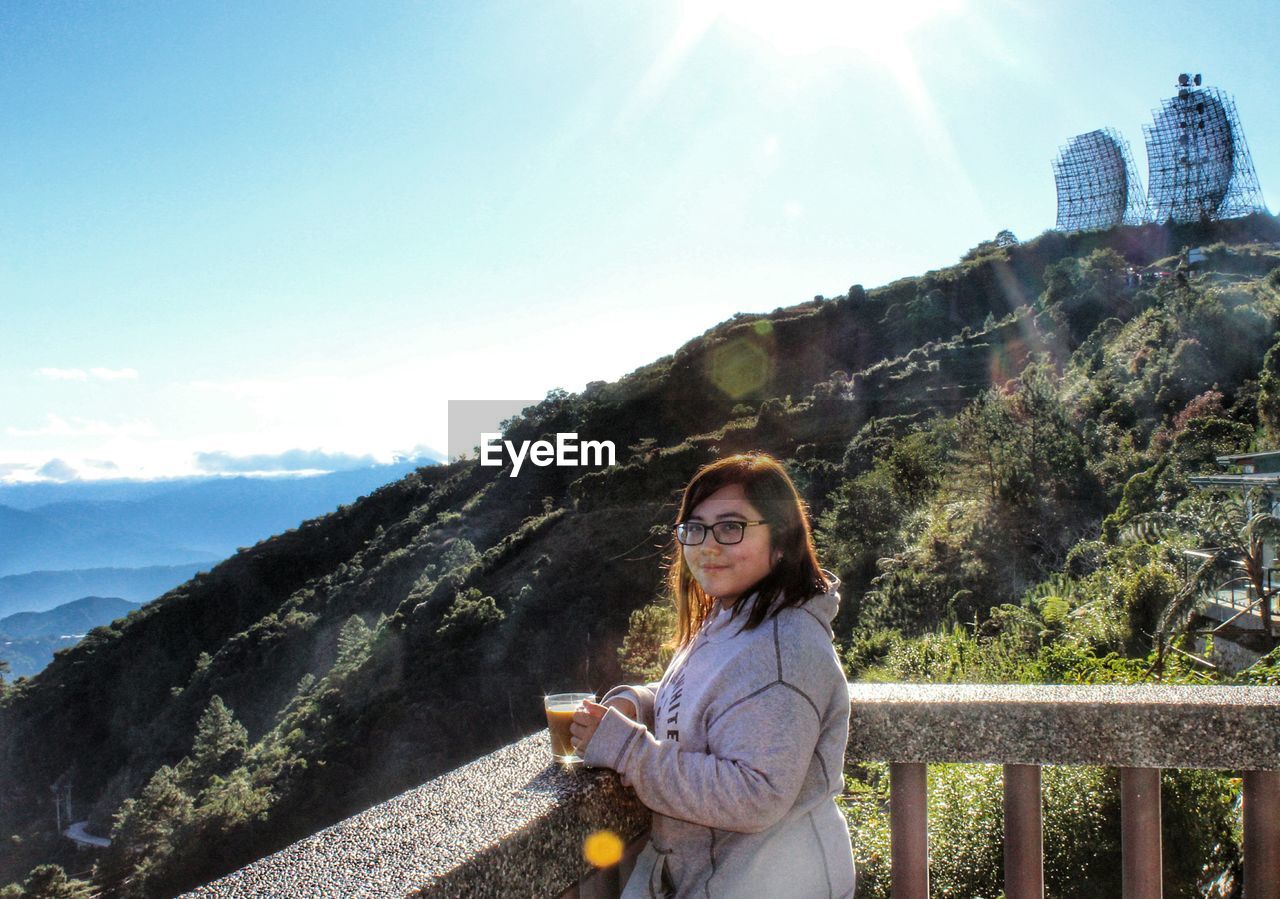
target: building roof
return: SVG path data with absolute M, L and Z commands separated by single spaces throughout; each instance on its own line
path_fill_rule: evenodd
M 1256 473 L 1254 474 L 1219 474 L 1188 477 L 1189 482 L 1195 486 L 1202 487 L 1208 487 L 1212 486 L 1241 488 L 1258 487 L 1269 488 L 1280 490 L 1280 473 Z
M 1280 450 L 1267 450 L 1253 453 L 1217 456 L 1215 461 L 1222 466 L 1234 465 L 1253 468 L 1254 472 L 1280 473 Z
M 1256 459 L 1266 457 L 1280 457 L 1280 450 L 1269 450 L 1250 453 L 1231 455 L 1222 455 L 1216 457 L 1216 461 L 1220 464 L 1234 464 L 1237 460 Z

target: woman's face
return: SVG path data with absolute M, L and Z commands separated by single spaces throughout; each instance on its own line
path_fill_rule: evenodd
M 683 556 L 694 577 L 707 595 L 727 605 L 734 601 L 770 572 L 775 560 L 771 545 L 770 528 L 768 524 L 746 527 L 741 543 L 729 545 L 719 543 L 710 529 L 712 525 L 725 521 L 753 522 L 762 520 L 762 515 L 747 499 L 742 484 L 730 484 L 716 491 L 697 505 L 686 520 L 703 524 L 708 528 L 702 544 L 683 546 Z

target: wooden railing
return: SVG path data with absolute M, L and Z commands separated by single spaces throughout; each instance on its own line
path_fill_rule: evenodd
M 884 685 L 851 687 L 854 715 L 848 759 L 890 761 L 891 878 L 894 899 L 926 899 L 929 893 L 925 774 L 927 763 L 982 762 L 1004 765 L 1005 891 L 1008 899 L 1044 897 L 1040 769 L 1045 764 L 1100 765 L 1119 768 L 1121 788 L 1121 841 L 1124 899 L 1156 899 L 1162 895 L 1160 768 L 1216 768 L 1242 770 L 1244 783 L 1244 899 L 1280 899 L 1280 689 L 1265 687 L 1124 686 L 940 686 Z
M 851 685 L 852 724 L 847 760 L 890 762 L 891 877 L 894 899 L 925 899 L 929 893 L 926 772 L 929 763 L 974 762 L 1004 765 L 1005 889 L 1008 899 L 1044 897 L 1040 772 L 1043 765 L 1103 765 L 1120 769 L 1123 884 L 1125 899 L 1161 896 L 1160 768 L 1218 768 L 1244 773 L 1244 899 L 1280 899 L 1280 687 Z M 562 770 L 548 764 L 549 744 L 543 732 L 507 746 L 196 891 L 195 895 L 536 896 L 605 899 L 619 895 L 631 862 L 643 844 L 648 814 L 611 771 Z M 627 848 L 621 863 L 595 872 L 582 858 L 583 840 L 599 830 L 614 833 Z

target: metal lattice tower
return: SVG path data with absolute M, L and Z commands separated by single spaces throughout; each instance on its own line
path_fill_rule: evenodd
M 1153 112 L 1153 123 L 1145 128 L 1150 188 L 1149 203 L 1153 221 L 1185 223 L 1235 218 L 1267 210 L 1232 97 L 1213 88 L 1201 87 L 1201 76 L 1183 74 L 1178 77 L 1178 93 Z
M 1138 225 L 1148 221 L 1145 193 L 1136 172 L 1126 141 L 1112 129 L 1100 129 L 1073 137 L 1061 150 L 1053 165 L 1057 194 L 1058 207 L 1056 229 L 1069 232 L 1110 228 L 1121 224 Z

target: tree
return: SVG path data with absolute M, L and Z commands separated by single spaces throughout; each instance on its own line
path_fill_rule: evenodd
M 127 875 L 143 864 L 154 866 L 164 861 L 179 845 L 194 816 L 194 804 L 191 796 L 184 788 L 177 768 L 162 766 L 153 775 L 138 797 L 126 800 L 115 815 L 115 823 L 111 834 L 112 844 L 104 861 L 104 868 L 110 872 Z
M 342 671 L 356 668 L 366 658 L 372 632 L 360 616 L 353 614 L 344 623 L 339 634 L 337 644 L 337 654 L 334 665 L 335 669 Z
M 904 540 L 901 529 L 908 516 L 932 495 L 940 481 L 953 443 L 951 428 L 935 421 L 931 426 L 893 439 L 886 437 L 880 444 L 870 470 L 844 481 L 830 494 L 828 508 L 819 516 L 817 536 L 824 562 L 842 577 L 851 596 L 859 594 L 875 576 L 877 559 L 901 550 Z M 856 451 L 852 443 L 846 459 Z
M 198 722 L 190 758 L 192 767 L 191 778 L 193 783 L 200 784 L 214 775 L 224 774 L 240 763 L 248 746 L 247 730 L 235 718 L 220 696 L 215 695 Z
M 1113 250 L 1099 249 L 1082 259 L 1068 257 L 1048 266 L 1044 274 L 1045 289 L 1038 301 L 1038 306 L 1058 325 L 1065 325 L 1072 345 L 1078 345 L 1105 319 L 1111 317 L 1127 319 L 1133 311 L 1132 304 L 1124 289 L 1127 261 Z
M 1258 416 L 1268 442 L 1274 445 L 1280 441 L 1280 339 L 1264 355 L 1259 385 L 1258 408 Z
M 956 457 L 960 482 L 981 480 L 990 499 L 1019 504 L 1047 494 L 1062 496 L 1077 493 L 1085 467 L 1084 447 L 1056 391 L 1049 369 L 1041 364 L 1029 365 L 1007 391 L 994 387 L 978 397 L 960 416 L 956 425 L 959 448 Z
M 201 829 L 213 833 L 222 833 L 251 821 L 264 818 L 274 798 L 268 788 L 255 786 L 250 772 L 245 767 L 238 767 L 225 778 L 214 776 L 208 786 L 199 796 L 199 805 L 196 811 Z
M 439 637 L 455 646 L 461 646 L 471 642 L 491 626 L 500 622 L 506 617 L 504 612 L 497 607 L 496 601 L 493 597 L 482 594 L 480 590 L 473 587 L 456 593 L 454 601 L 436 631 Z
M 479 554 L 472 542 L 464 538 L 460 537 L 451 541 L 441 556 L 439 570 L 445 574 L 471 566 L 479 559 Z
M 89 899 L 93 894 L 92 885 L 86 881 L 70 878 L 61 866 L 53 864 L 45 864 L 32 869 L 24 884 L 23 899 Z
M 999 390 L 992 387 L 975 399 L 958 418 L 956 431 L 959 444 L 955 457 L 959 468 L 967 475 L 982 482 L 990 499 L 994 502 L 1004 491 L 1010 471 L 1006 459 L 1012 444 L 1007 439 L 1013 431 L 1011 416 Z
M 648 682 L 660 678 L 672 655 L 671 641 L 675 631 L 675 613 L 670 602 L 655 602 L 634 611 L 630 615 L 628 632 L 618 653 L 620 666 L 625 674 Z

